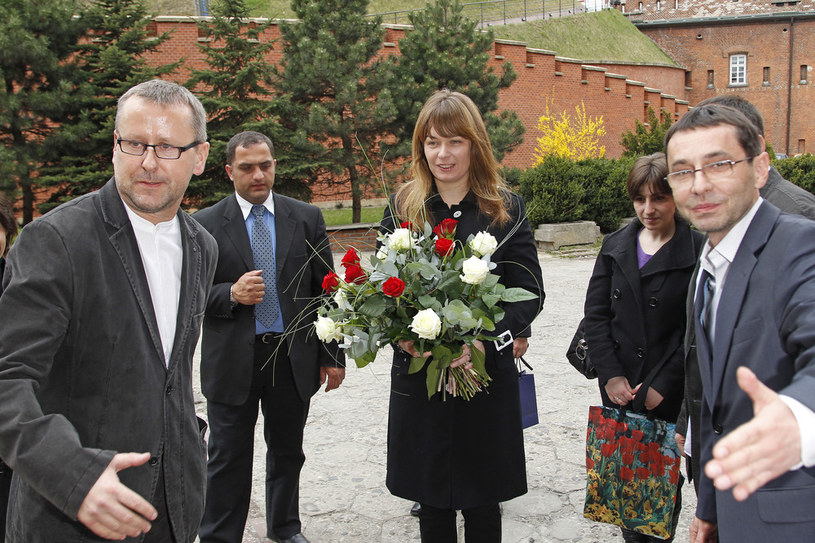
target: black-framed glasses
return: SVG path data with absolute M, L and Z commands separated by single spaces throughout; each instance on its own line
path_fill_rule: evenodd
M 171 160 L 178 160 L 183 152 L 203 143 L 198 141 L 185 146 L 174 146 L 166 143 L 152 145 L 137 141 L 118 138 L 117 143 L 123 153 L 134 156 L 142 156 L 148 148 L 153 148 L 155 154 L 157 158 Z
M 756 157 L 746 157 L 739 160 L 724 160 L 711 163 L 695 169 L 686 169 L 680 170 L 667 174 L 666 179 L 669 183 L 678 184 L 685 184 L 693 181 L 697 172 L 702 172 L 709 181 L 714 181 L 730 175 L 735 165 L 742 162 L 751 160 Z

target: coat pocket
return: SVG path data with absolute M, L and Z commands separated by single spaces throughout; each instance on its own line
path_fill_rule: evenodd
M 815 508 L 815 485 L 792 488 L 777 488 L 761 489 L 757 491 L 756 496 L 760 520 L 768 523 L 787 523 L 812 522 L 812 513 Z

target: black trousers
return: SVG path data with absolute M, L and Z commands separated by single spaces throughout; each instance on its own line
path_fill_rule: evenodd
M 288 538 L 301 531 L 299 512 L 299 477 L 305 458 L 302 447 L 304 430 L 310 402 L 301 399 L 296 390 L 289 360 L 284 347 L 278 348 L 277 343 L 267 344 L 256 341 L 253 379 L 248 399 L 244 404 L 238 406 L 208 402 L 208 419 L 210 434 L 208 445 L 207 486 L 205 510 L 200 532 L 200 543 L 233 543 L 242 541 L 250 504 L 255 430 L 259 404 L 264 418 L 264 435 L 267 446 L 266 461 L 266 510 L 267 538 Z
M 166 492 L 164 475 L 162 470 L 159 475 L 159 479 L 155 493 L 151 502 L 157 511 L 157 518 L 152 522 L 150 531 L 146 533 L 142 543 L 176 543 L 177 539 L 173 535 L 169 520 L 169 514 L 166 501 Z
M 6 516 L 7 512 L 12 474 L 12 470 L 0 459 L 0 543 L 5 542 Z
M 499 503 L 477 508 L 461 510 L 465 523 L 465 543 L 499 543 L 501 539 L 501 515 Z M 420 530 L 422 543 L 457 543 L 456 516 L 456 511 L 449 509 L 440 509 L 423 504 L 420 516 Z

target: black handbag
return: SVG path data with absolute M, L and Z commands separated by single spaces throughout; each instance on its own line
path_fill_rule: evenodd
M 515 360 L 518 365 L 519 375 L 519 385 L 522 420 L 522 425 L 524 429 L 537 424 L 539 421 L 535 391 L 534 376 L 531 372 L 532 368 L 522 357 Z M 522 368 L 521 363 L 531 371 L 528 372 Z
M 570 345 L 566 355 L 569 362 L 574 368 L 588 379 L 593 379 L 597 378 L 597 372 L 589 356 L 587 344 L 585 337 L 584 324 L 584 320 L 581 319 Z

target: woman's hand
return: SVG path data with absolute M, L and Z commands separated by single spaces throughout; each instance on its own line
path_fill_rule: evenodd
M 524 337 L 519 337 L 514 339 L 513 346 L 513 354 L 514 358 L 521 358 L 526 352 L 528 348 L 528 338 Z
M 465 344 L 462 347 L 462 354 L 458 358 L 454 359 L 450 365 L 451 369 L 463 365 L 465 369 L 471 369 L 473 366 L 471 362 L 471 349 L 469 345 Z M 480 340 L 475 340 L 472 345 L 483 353 L 485 352 L 483 344 Z
M 606 384 L 605 389 L 607 394 L 611 401 L 618 405 L 622 406 L 626 405 L 633 399 L 636 392 L 630 385 L 624 376 L 619 376 L 611 378 Z
M 432 353 L 428 351 L 420 355 L 416 349 L 413 341 L 405 340 L 399 340 L 398 345 L 403 351 L 415 358 L 422 357 L 420 358 L 425 358 L 430 357 Z
M 647 410 L 652 410 L 659 406 L 665 398 L 661 394 L 652 387 L 648 389 L 645 402 L 645 406 Z M 637 388 L 639 389 L 639 385 Z

